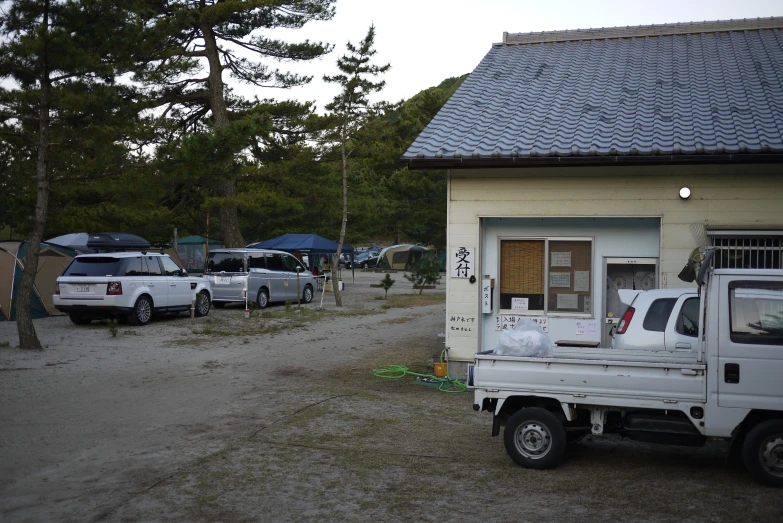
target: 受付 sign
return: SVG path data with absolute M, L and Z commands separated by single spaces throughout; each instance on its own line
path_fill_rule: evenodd
M 469 278 L 474 275 L 475 269 L 475 248 L 469 247 L 457 247 L 452 248 L 451 267 L 451 277 L 456 278 Z

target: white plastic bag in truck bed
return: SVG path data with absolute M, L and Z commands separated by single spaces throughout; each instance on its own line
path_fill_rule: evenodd
M 505 356 L 546 357 L 552 357 L 552 342 L 544 332 L 541 326 L 529 319 L 520 319 L 513 328 L 502 331 L 499 337 L 498 342 L 494 350 L 494 355 Z

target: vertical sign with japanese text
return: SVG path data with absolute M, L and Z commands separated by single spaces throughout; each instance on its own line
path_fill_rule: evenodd
M 475 269 L 475 248 L 469 247 L 452 247 L 451 268 L 451 277 L 456 278 L 469 278 L 474 275 Z
M 481 291 L 482 299 L 482 313 L 486 314 L 492 312 L 492 299 L 491 278 L 483 278 L 482 281 Z

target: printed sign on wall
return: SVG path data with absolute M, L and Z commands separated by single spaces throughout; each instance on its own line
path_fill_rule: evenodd
M 475 248 L 469 247 L 457 247 L 452 248 L 451 267 L 451 277 L 456 278 L 469 278 L 474 275 L 475 269 Z
M 522 319 L 527 319 L 535 322 L 543 328 L 544 332 L 549 332 L 548 323 L 548 317 L 538 316 L 528 316 L 506 315 L 499 315 L 496 321 L 495 330 L 498 331 L 508 329 L 512 329 L 517 322 Z

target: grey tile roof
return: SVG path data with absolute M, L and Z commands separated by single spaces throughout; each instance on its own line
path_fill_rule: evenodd
M 465 159 L 477 160 L 504 159 L 519 161 L 545 157 L 606 157 L 639 156 L 742 155 L 783 153 L 783 33 L 782 29 L 726 30 L 734 26 L 710 21 L 712 32 L 647 36 L 554 41 L 548 32 L 548 43 L 494 44 L 482 61 L 401 158 L 412 166 L 417 160 L 440 160 L 443 166 Z M 783 28 L 783 18 L 771 19 Z

